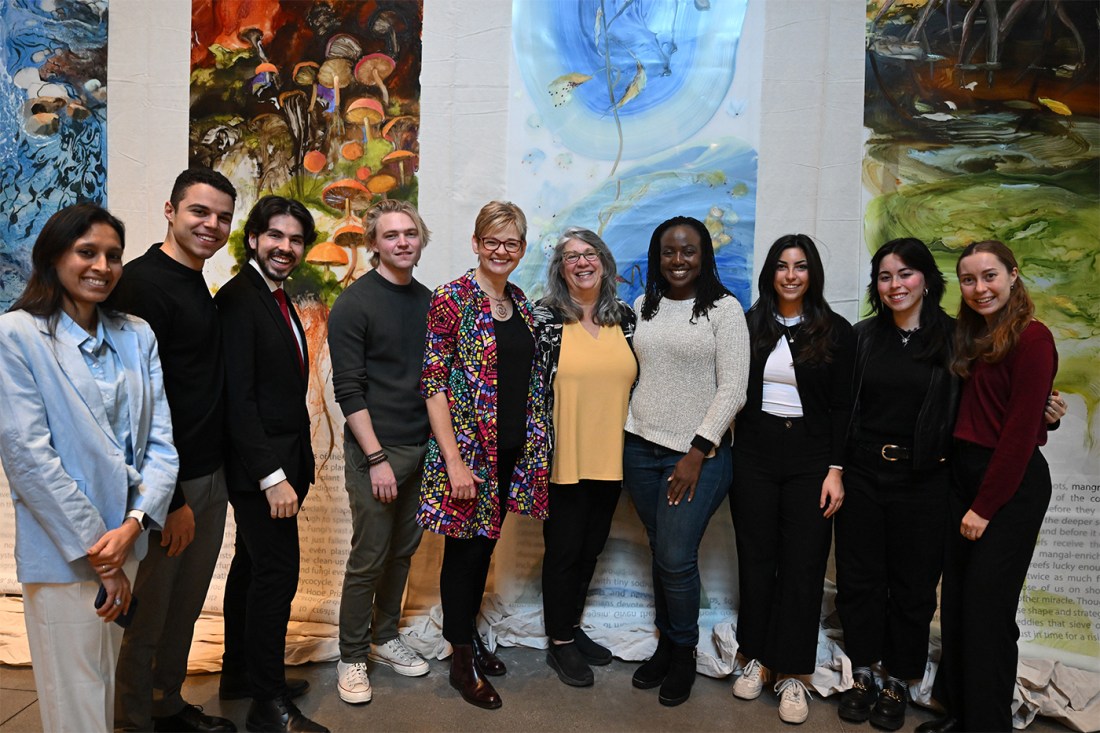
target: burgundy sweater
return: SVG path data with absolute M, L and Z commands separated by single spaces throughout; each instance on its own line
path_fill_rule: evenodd
M 1057 368 L 1057 353 L 1052 335 L 1045 325 L 1033 320 L 1020 336 L 1017 346 L 1000 362 L 991 364 L 978 360 L 973 363 L 970 377 L 963 386 L 960 408 L 954 434 L 956 438 L 993 449 L 993 454 L 971 509 L 984 519 L 990 519 L 1017 491 L 1035 447 L 1047 443 L 1047 428 L 1043 414 Z

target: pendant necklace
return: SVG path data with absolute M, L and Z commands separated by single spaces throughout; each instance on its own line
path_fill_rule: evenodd
M 508 297 L 506 296 L 498 298 L 485 291 L 487 295 L 494 304 L 492 309 L 494 314 L 500 319 L 505 319 L 507 315 L 507 307 Z
M 783 329 L 789 345 L 793 345 L 795 341 L 796 336 L 790 329 L 790 327 L 783 323 Z
M 900 338 L 903 348 L 907 346 L 910 340 L 913 336 L 920 328 L 919 326 L 913 329 L 906 330 L 896 327 L 896 329 Z

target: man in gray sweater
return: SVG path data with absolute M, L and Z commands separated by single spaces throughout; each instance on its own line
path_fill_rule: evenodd
M 418 390 L 430 293 L 412 274 L 430 235 L 416 208 L 405 201 L 385 200 L 368 210 L 365 222 L 367 243 L 374 269 L 349 286 L 335 301 L 328 322 L 334 393 L 346 420 L 344 435 L 345 482 L 352 514 L 352 545 L 346 567 L 339 621 L 338 693 L 348 703 L 368 703 L 373 695 L 367 672 L 367 660 L 389 666 L 404 676 L 422 676 L 430 670 L 427 662 L 408 647 L 398 633 L 402 598 L 412 556 L 419 545 L 422 530 L 415 523 L 424 454 L 429 428 L 425 404 Z

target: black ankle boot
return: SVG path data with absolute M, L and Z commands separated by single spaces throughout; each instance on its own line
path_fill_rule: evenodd
M 663 682 L 668 672 L 671 661 L 672 644 L 665 636 L 661 635 L 658 640 L 657 648 L 651 658 L 642 664 L 635 672 L 632 679 L 633 686 L 640 689 L 650 689 L 659 685 Z
M 683 703 L 689 698 L 696 675 L 696 648 L 674 645 L 671 652 L 671 662 L 666 676 L 661 685 L 659 696 L 659 702 L 666 706 L 676 706 Z

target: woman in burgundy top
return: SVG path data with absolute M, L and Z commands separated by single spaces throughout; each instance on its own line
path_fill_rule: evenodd
M 1011 704 L 1016 676 L 1018 630 L 1015 620 L 1018 601 L 1051 494 L 1050 468 L 1038 448 L 1048 441 L 1044 414 L 1057 366 L 1057 354 L 1050 330 L 1034 318 L 1034 306 L 1022 282 L 1013 252 L 999 241 L 973 242 L 963 251 L 956 267 L 962 296 L 956 331 L 953 371 L 965 380 L 955 431 L 956 444 L 952 462 L 953 490 L 950 500 L 951 519 L 941 592 L 942 658 L 933 693 L 946 709 L 947 716 L 921 725 L 917 731 L 1011 731 Z

